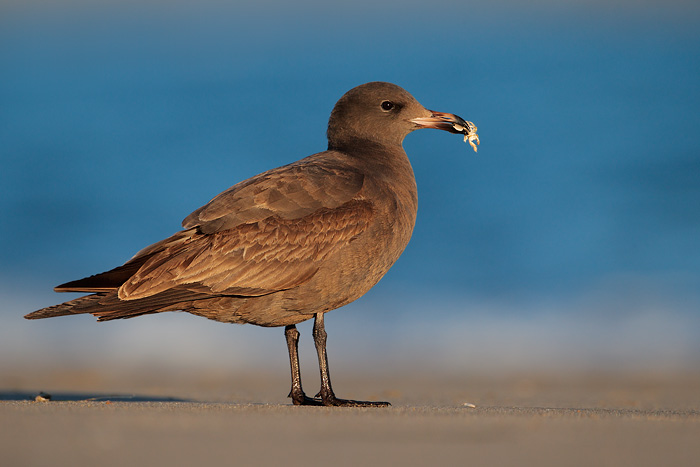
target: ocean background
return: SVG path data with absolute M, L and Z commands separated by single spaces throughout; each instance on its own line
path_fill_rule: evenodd
M 481 140 L 478 155 L 456 135 L 430 130 L 411 133 L 403 144 L 413 164 L 419 188 L 419 215 L 411 243 L 391 271 L 365 297 L 326 316 L 331 365 L 371 372 L 438 369 L 456 373 L 554 370 L 629 371 L 655 372 L 697 370 L 700 364 L 700 7 L 696 2 L 571 1 L 421 2 L 218 2 L 0 1 L 0 368 L 106 368 L 216 369 L 287 368 L 283 330 L 226 325 L 177 312 L 97 325 L 90 315 L 38 321 L 23 320 L 24 314 L 77 296 L 51 292 L 54 285 L 109 269 L 126 261 L 138 250 L 177 231 L 183 218 L 221 191 L 250 176 L 325 149 L 326 121 L 336 100 L 351 87 L 373 80 L 391 81 L 405 88 L 429 109 L 455 113 L 477 125 Z M 317 373 L 309 322 L 300 326 L 304 372 Z

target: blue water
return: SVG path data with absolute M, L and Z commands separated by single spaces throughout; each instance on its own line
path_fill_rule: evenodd
M 504 1 L 482 6 L 448 2 L 428 7 L 414 3 L 363 3 L 340 7 L 301 2 L 294 8 L 276 4 L 225 6 L 212 2 L 191 6 L 152 2 L 140 7 L 33 7 L 31 3 L 5 6 L 0 22 L 0 279 L 17 296 L 49 293 L 51 286 L 120 265 L 139 249 L 178 230 L 181 219 L 222 190 L 254 174 L 325 149 L 325 125 L 334 102 L 351 87 L 372 80 L 392 81 L 404 87 L 428 108 L 457 114 L 478 124 L 482 144 L 477 155 L 458 136 L 436 131 L 419 131 L 404 141 L 418 178 L 420 205 L 417 227 L 407 251 L 373 294 L 435 300 L 469 297 L 480 300 L 577 301 L 592 294 L 622 296 L 634 302 L 650 295 L 676 300 L 682 313 L 693 313 L 700 298 L 700 17 L 697 7 L 648 3 L 645 7 L 544 3 L 529 8 Z M 28 311 L 3 308 L 0 313 L 13 316 Z M 630 312 L 610 306 L 610 314 Z M 42 299 L 49 305 L 63 297 Z

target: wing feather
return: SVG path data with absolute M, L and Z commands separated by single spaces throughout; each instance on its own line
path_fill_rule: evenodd
M 62 285 L 56 290 L 106 292 L 117 289 L 119 300 L 136 300 L 154 296 L 175 288 L 185 288 L 199 294 L 219 294 L 256 296 L 287 289 L 308 281 L 318 270 L 323 259 L 346 244 L 366 229 L 373 215 L 373 204 L 362 197 L 364 176 L 339 160 L 331 150 L 258 175 L 231 187 L 191 214 L 183 222 L 185 230 L 143 249 L 125 264 L 108 272 Z
M 215 197 L 206 205 L 196 210 L 183 220 L 183 227 L 187 229 L 197 226 L 204 234 L 233 228 L 244 223 L 253 223 L 275 215 L 282 219 L 299 219 L 323 208 L 335 208 L 353 199 L 363 186 L 364 177 L 361 173 L 338 164 L 331 156 L 333 152 L 326 152 L 306 158 L 292 164 L 268 171 L 237 184 Z
M 284 219 L 277 215 L 252 223 L 241 224 L 235 228 L 208 234 L 195 234 L 186 242 L 178 245 L 172 250 L 156 254 L 147 260 L 139 270 L 119 288 L 119 298 L 128 300 L 144 298 L 172 288 L 192 284 L 205 287 L 212 294 L 226 293 L 246 295 L 261 295 L 291 288 L 308 280 L 315 274 L 323 260 L 336 249 L 341 248 L 366 229 L 373 216 L 372 204 L 365 200 L 352 200 L 334 209 L 324 208 L 299 219 Z

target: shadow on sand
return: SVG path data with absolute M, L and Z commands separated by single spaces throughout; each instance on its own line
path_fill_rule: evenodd
M 113 402 L 197 402 L 193 400 L 171 397 L 151 396 L 122 394 L 102 394 L 88 393 L 66 392 L 53 392 L 49 394 L 42 392 L 16 391 L 0 391 L 0 401 L 35 401 L 40 396 L 53 402 L 58 401 L 67 401 L 71 402 L 86 401 L 104 402 L 108 401 Z

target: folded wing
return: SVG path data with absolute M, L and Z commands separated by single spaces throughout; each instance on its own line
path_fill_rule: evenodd
M 373 214 L 373 204 L 362 197 L 363 175 L 334 162 L 316 158 L 310 165 L 307 158 L 293 164 L 266 172 L 236 185 L 217 196 L 206 205 L 190 214 L 183 222 L 184 230 L 141 251 L 124 265 L 104 273 L 57 287 L 56 291 L 75 291 L 98 292 L 118 289 L 119 300 L 133 300 L 147 298 L 171 289 L 188 290 L 195 294 L 257 296 L 291 288 L 308 281 L 316 272 L 324 259 L 362 233 L 371 221 Z

